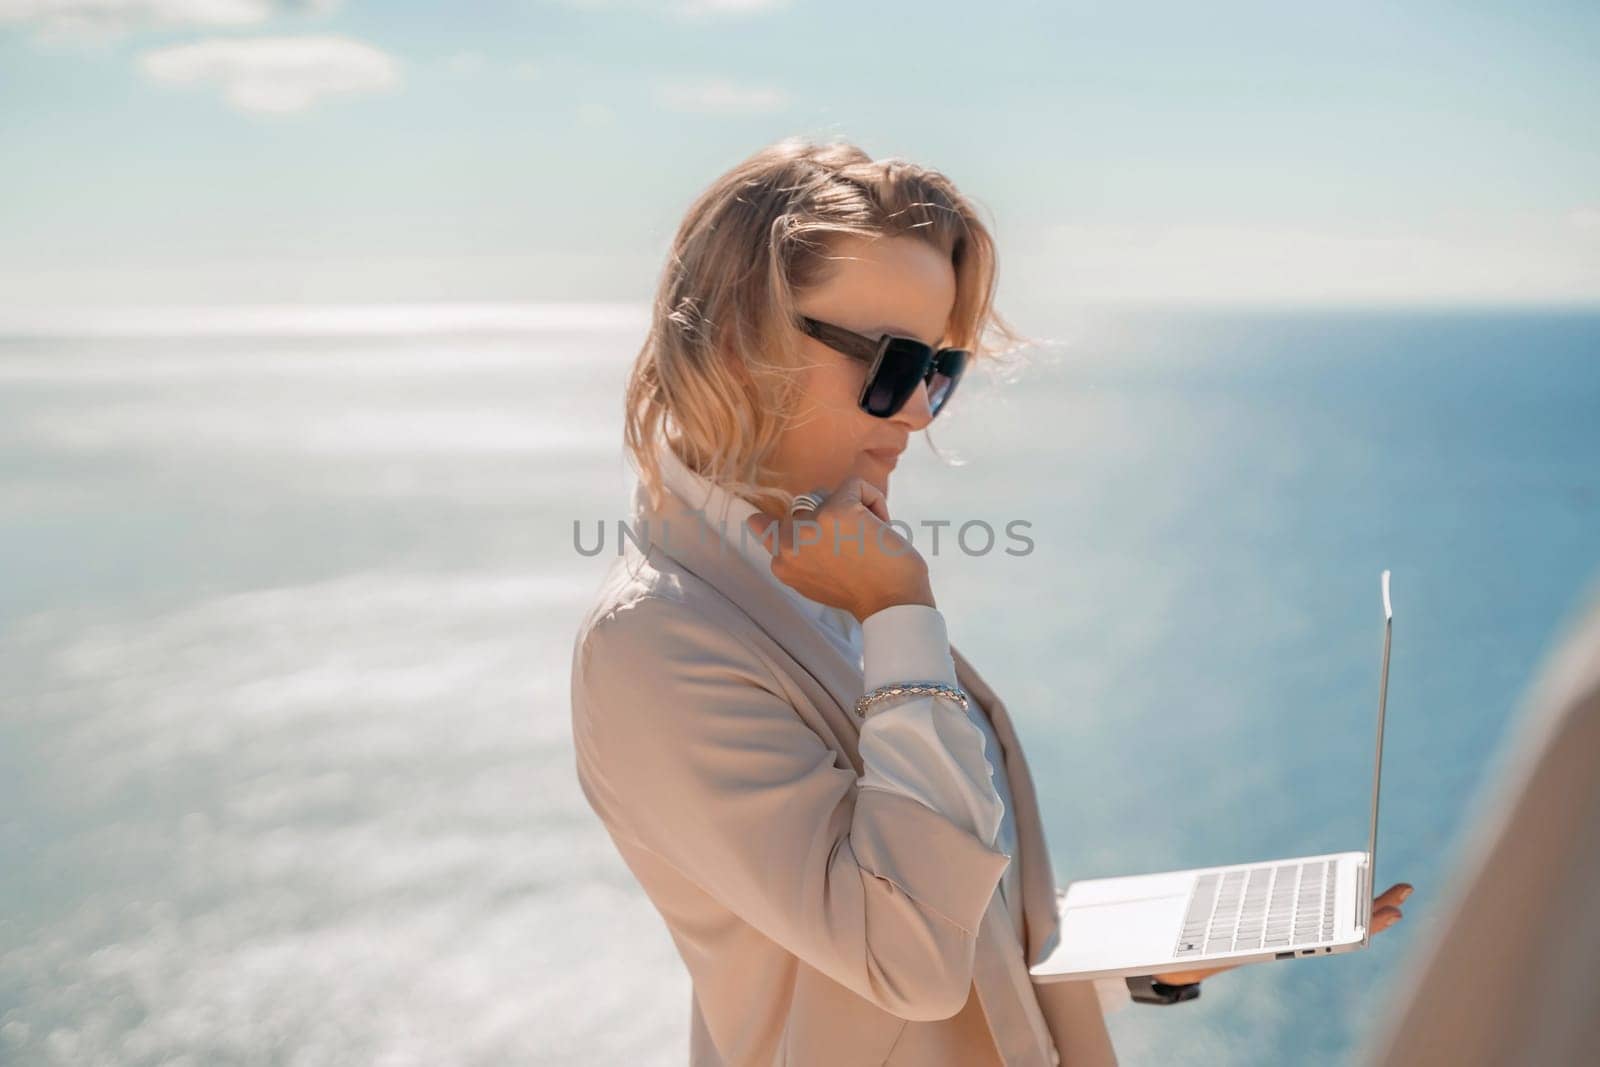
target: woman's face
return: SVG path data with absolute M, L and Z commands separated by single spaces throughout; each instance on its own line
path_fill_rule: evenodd
M 802 395 L 796 417 L 777 442 L 773 461 L 780 487 L 797 494 L 819 488 L 830 492 L 855 470 L 887 495 L 891 471 L 913 432 L 924 428 L 931 419 L 926 385 L 921 383 L 901 410 L 887 419 L 868 415 L 857 404 L 869 367 L 805 334 L 800 335 L 810 366 L 802 372 Z M 834 271 L 825 282 L 799 295 L 797 302 L 800 313 L 877 339 L 883 332 L 912 337 L 937 347 L 943 338 L 956 300 L 956 276 L 949 258 L 918 237 L 900 236 L 870 240 L 848 236 L 831 241 Z

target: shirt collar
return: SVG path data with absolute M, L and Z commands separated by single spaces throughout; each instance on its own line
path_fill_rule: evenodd
M 707 524 L 721 531 L 722 535 L 755 569 L 797 603 L 808 617 L 820 622 L 833 610 L 829 606 L 808 598 L 771 574 L 771 555 L 760 540 L 745 525 L 746 518 L 760 511 L 755 505 L 717 485 L 682 462 L 662 438 L 657 444 L 656 455 L 665 487 L 680 497 L 692 508 L 702 513 Z

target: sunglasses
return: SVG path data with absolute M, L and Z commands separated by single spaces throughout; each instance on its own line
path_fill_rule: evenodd
M 914 338 L 884 334 L 876 339 L 809 317 L 801 317 L 801 327 L 807 334 L 838 352 L 868 364 L 867 377 L 858 401 L 862 410 L 875 417 L 888 418 L 899 412 L 921 381 L 927 385 L 931 416 L 936 416 L 949 400 L 967 365 L 970 354 L 967 350 L 956 348 L 937 349 Z

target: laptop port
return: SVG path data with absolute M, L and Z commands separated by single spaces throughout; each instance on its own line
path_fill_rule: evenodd
M 1283 959 L 1289 959 L 1294 957 L 1294 951 L 1283 951 L 1275 954 L 1275 958 L 1280 960 Z

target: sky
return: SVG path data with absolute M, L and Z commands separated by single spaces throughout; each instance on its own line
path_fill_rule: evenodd
M 1289 305 L 1600 303 L 1600 5 L 1589 3 L 846 3 L 833 0 L 558 0 L 429 4 L 390 0 L 0 0 L 0 306 L 445 302 L 648 301 L 673 232 L 694 195 L 741 158 L 788 134 L 837 139 L 943 170 L 979 204 L 1000 242 L 1002 304 L 1034 306 L 1132 302 Z

